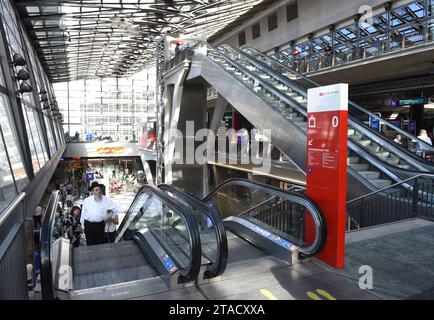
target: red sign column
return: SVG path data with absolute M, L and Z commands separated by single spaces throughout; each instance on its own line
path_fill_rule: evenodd
M 315 201 L 323 211 L 327 225 L 327 242 L 322 252 L 318 255 L 319 259 L 336 268 L 344 268 L 346 205 L 347 145 L 348 115 L 348 85 L 344 84 L 308 89 L 308 114 L 307 137 L 307 196 Z M 307 228 L 307 239 L 312 238 L 311 229 Z

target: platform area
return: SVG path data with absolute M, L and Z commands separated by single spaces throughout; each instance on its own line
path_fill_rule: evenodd
M 434 222 L 420 219 L 412 219 L 404 221 L 347 233 L 345 259 L 345 268 L 341 270 L 332 269 L 315 260 L 316 264 L 344 278 L 351 283 L 357 284 L 362 275 L 359 271 L 360 266 L 371 266 L 373 273 L 373 289 L 368 291 L 380 299 L 395 300 L 420 299 L 434 299 L 434 254 L 432 246 L 434 239 Z

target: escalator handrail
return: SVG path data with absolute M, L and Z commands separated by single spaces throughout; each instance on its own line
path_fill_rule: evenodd
M 147 185 L 143 185 L 137 193 L 128 211 L 131 210 L 141 194 L 146 193 L 154 195 L 176 212 L 182 218 L 186 225 L 188 230 L 191 250 L 192 255 L 187 269 L 181 269 L 181 275 L 185 281 L 188 281 L 196 279 L 199 273 L 201 265 L 201 249 L 200 236 L 196 221 L 193 215 L 192 215 L 182 206 L 181 206 L 170 197 L 155 186 Z M 125 222 L 123 228 L 127 228 L 128 226 Z M 175 257 L 171 257 L 174 261 L 178 261 Z M 124 220 L 129 216 L 127 213 Z M 164 248 L 165 244 L 160 241 Z M 167 249 L 166 252 L 170 252 Z
M 429 151 L 434 152 L 434 147 L 412 135 L 398 127 L 385 120 L 371 112 L 367 110 L 358 104 L 352 101 L 347 102 L 355 108 L 360 111 L 381 122 L 385 122 L 389 127 L 399 132 L 401 135 L 405 136 L 413 142 L 421 143 L 425 147 L 423 148 L 428 148 Z M 274 62 L 288 71 L 308 82 L 314 86 L 317 87 L 323 86 L 322 85 L 295 70 L 294 70 L 272 58 Z M 260 55 L 265 57 L 270 58 L 255 48 L 250 47 L 249 47 L 243 49 L 247 49 L 252 50 L 256 52 Z M 402 148 L 408 152 L 405 148 L 397 145 L 396 147 Z M 280 54 L 286 61 L 288 58 Z M 418 159 L 428 162 L 423 159 L 418 157 Z
M 53 229 L 55 221 L 55 217 L 57 210 L 60 197 L 60 193 L 57 189 L 57 191 L 53 191 L 50 197 L 46 211 L 42 221 L 40 238 L 41 246 L 41 250 L 40 254 L 41 260 L 41 285 L 42 295 L 43 299 L 55 299 L 56 295 L 55 292 L 55 288 L 53 276 L 53 271 L 51 262 L 51 253 L 52 237 Z
M 254 188 L 262 190 L 268 193 L 275 194 L 293 202 L 302 205 L 309 211 L 315 226 L 315 238 L 310 246 L 300 246 L 300 254 L 305 257 L 309 257 L 314 256 L 320 252 L 325 245 L 327 237 L 327 229 L 326 222 L 321 210 L 315 202 L 302 194 L 285 190 L 272 186 L 249 180 L 236 178 L 225 181 L 221 183 L 212 191 L 202 199 L 205 203 L 217 193 L 221 189 L 228 186 L 233 185 L 243 186 L 249 188 Z
M 200 201 L 196 198 L 180 190 L 174 186 L 165 184 L 161 184 L 157 187 L 163 190 L 168 191 L 173 193 L 182 198 L 187 202 L 193 206 L 198 208 L 201 212 L 206 214 L 211 220 L 213 225 L 215 226 L 217 240 L 217 260 L 214 266 L 211 270 L 207 271 L 207 275 L 211 278 L 212 277 L 216 277 L 224 273 L 227 265 L 228 257 L 228 249 L 227 238 L 226 234 L 221 217 L 213 208 Z
M 301 107 L 299 103 L 292 98 L 285 95 L 262 79 L 258 77 L 253 74 L 247 69 L 222 52 L 212 45 L 203 41 L 196 44 L 197 45 L 205 45 L 207 48 L 212 50 L 230 64 L 231 64 L 249 76 L 250 78 L 255 80 L 265 88 L 284 101 L 301 115 L 305 118 L 307 118 L 307 112 L 305 108 Z M 281 113 L 272 105 L 264 100 L 265 103 L 272 109 L 277 111 L 281 116 Z M 305 131 L 300 128 L 294 124 L 294 127 L 305 134 Z M 245 83 L 236 78 L 234 78 L 238 81 L 244 86 L 247 87 Z M 263 98 L 259 94 L 255 92 L 258 97 L 263 100 Z M 222 66 L 215 62 L 220 68 L 224 70 Z M 291 120 L 285 117 L 286 120 L 293 123 Z

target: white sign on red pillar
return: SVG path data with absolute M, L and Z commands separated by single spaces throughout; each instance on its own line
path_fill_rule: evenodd
M 348 123 L 348 84 L 337 84 L 335 85 L 309 89 L 308 92 L 307 151 L 307 196 L 315 201 L 319 206 L 324 214 L 327 226 L 327 243 L 317 258 L 336 268 L 344 267 L 345 232 L 346 214 L 347 137 Z M 308 241 L 313 238 L 312 230 L 308 223 L 306 237 Z

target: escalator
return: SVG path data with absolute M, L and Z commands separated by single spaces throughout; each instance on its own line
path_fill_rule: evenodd
M 313 257 L 321 251 L 325 243 L 326 237 L 326 225 L 320 210 L 312 201 L 302 195 L 244 179 L 230 179 L 218 186 L 208 195 L 200 200 L 186 194 L 174 187 L 162 185 L 159 188 L 172 195 L 176 199 L 197 210 L 218 213 L 226 231 L 224 240 L 227 252 L 227 263 L 220 265 L 226 269 L 218 271 L 219 281 L 208 282 L 199 280 L 197 284 L 207 297 L 207 291 L 225 293 L 220 298 L 231 298 L 231 287 L 237 287 L 237 283 L 248 281 L 254 286 L 265 287 L 272 281 L 273 272 L 287 270 L 296 262 L 307 257 Z M 311 227 L 311 238 L 306 235 L 307 225 Z M 202 250 L 204 245 L 204 239 L 201 232 Z M 211 221 L 204 223 L 209 225 Z M 213 298 L 212 294 L 207 298 Z
M 434 152 L 434 147 L 420 140 L 398 127 L 370 112 L 354 102 L 349 101 L 349 123 L 348 138 L 358 146 L 374 155 L 379 159 L 388 163 L 391 170 L 404 177 L 414 176 L 414 175 L 434 170 L 434 164 L 430 161 L 425 160 L 423 157 L 424 153 L 417 149 L 423 149 L 427 152 Z M 246 48 L 241 51 L 235 48 L 231 48 L 230 50 L 239 54 L 245 54 L 249 61 L 257 67 L 259 72 L 264 72 L 271 73 L 277 77 L 273 79 L 274 84 L 282 86 L 288 85 L 297 96 L 302 97 L 307 97 L 307 89 L 320 86 L 320 85 L 303 75 L 296 72 L 283 63 L 281 59 L 277 61 L 265 55 L 253 48 Z M 372 129 L 369 125 L 370 118 L 376 120 L 383 128 L 381 133 Z M 388 135 L 384 133 L 389 131 L 399 134 L 403 137 L 401 144 L 394 142 L 394 135 Z
M 266 129 L 272 128 L 271 137 L 273 144 L 292 160 L 299 170 L 304 172 L 306 167 L 306 130 L 307 104 L 306 91 L 290 81 L 291 76 L 290 69 L 286 73 L 278 72 L 239 50 L 223 44 L 216 49 L 209 46 L 207 55 L 193 55 L 188 79 L 192 79 L 200 75 L 212 86 L 251 123 L 257 128 Z M 425 161 L 417 161 L 418 157 L 382 138 L 360 121 L 351 117 L 349 121 L 348 160 L 348 182 L 347 199 L 351 199 L 389 186 L 407 176 L 431 170 L 431 164 Z
M 210 207 L 191 196 L 170 185 L 162 184 L 158 188 L 193 214 L 197 224 L 200 236 L 202 255 L 202 263 L 203 268 L 200 273 L 198 279 L 200 281 L 220 276 L 225 271 L 228 257 L 228 251 L 227 238 L 220 215 Z
M 201 269 L 201 249 L 199 232 L 195 218 L 181 206 L 156 187 L 145 186 L 137 194 L 126 215 L 115 243 L 73 248 L 69 240 L 64 235 L 64 222 L 62 213 L 58 206 L 59 198 L 58 192 L 54 192 L 50 199 L 41 230 L 41 258 L 42 266 L 41 270 L 42 292 L 44 299 L 126 299 L 138 298 L 151 299 L 153 295 L 160 294 L 172 290 L 180 290 L 196 279 Z

